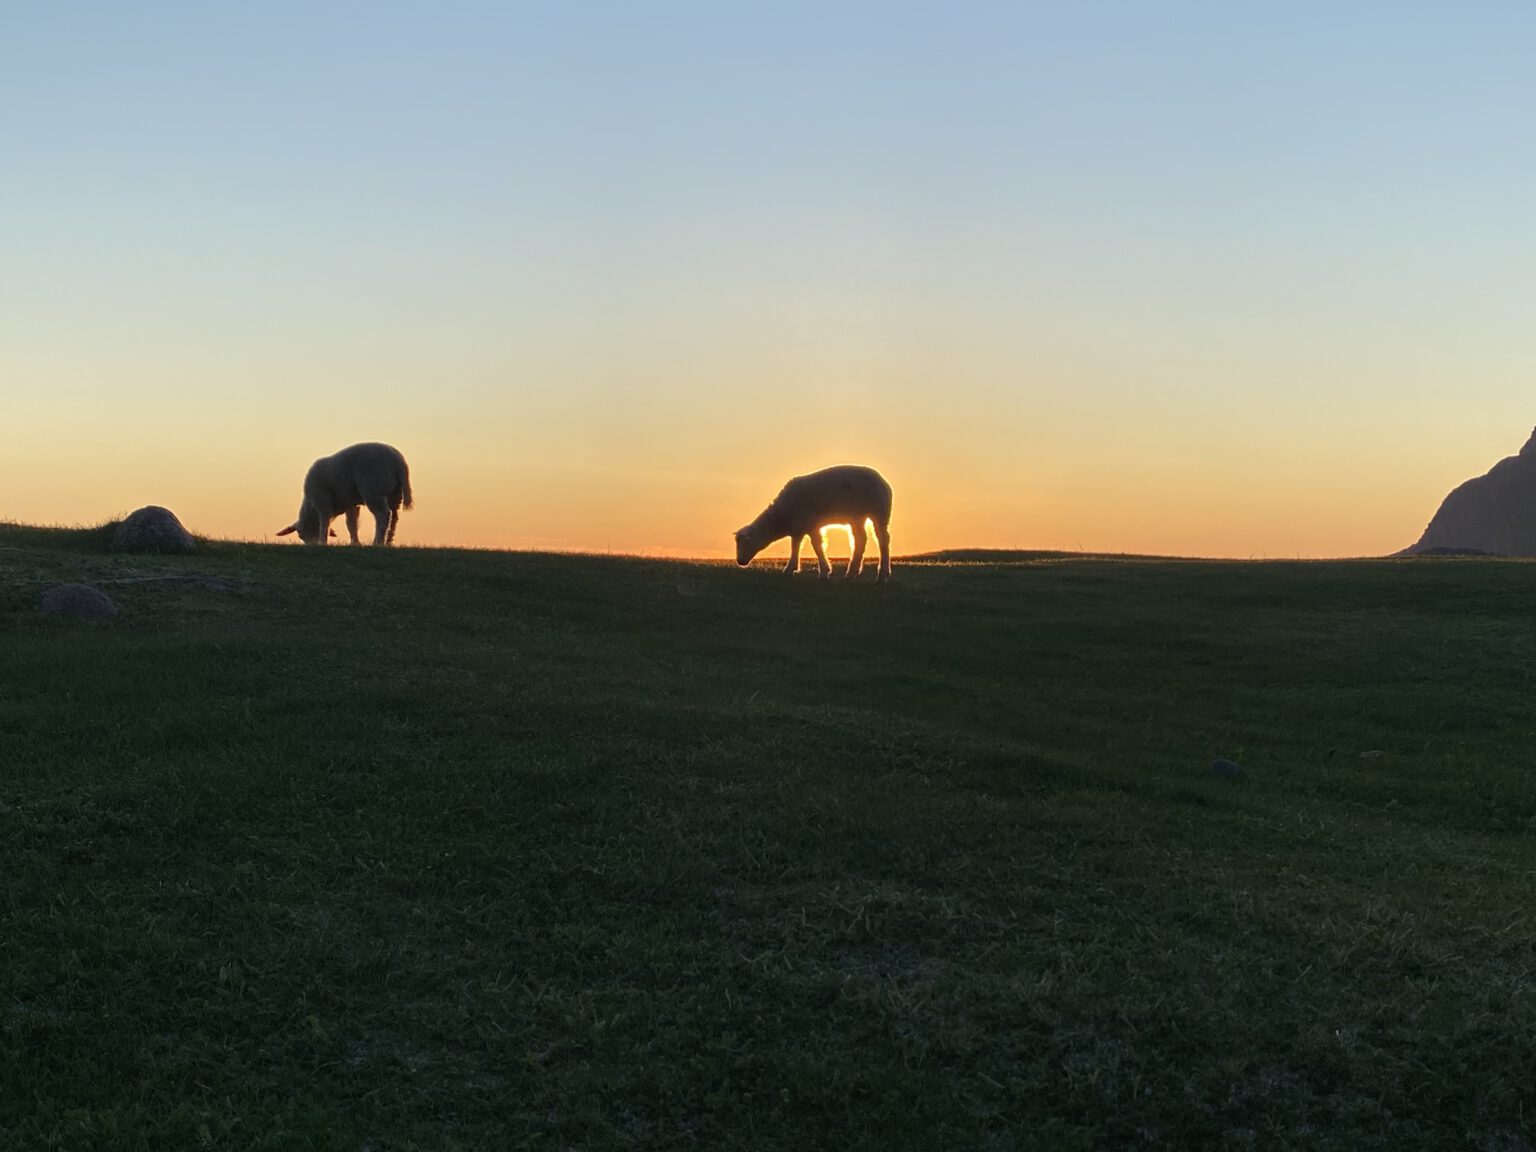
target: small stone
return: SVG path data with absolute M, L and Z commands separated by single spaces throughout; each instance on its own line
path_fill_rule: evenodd
M 1368 750 L 1360 753 L 1360 759 L 1372 759 L 1379 758 L 1385 755 L 1384 750 Z
M 1211 763 L 1209 772 L 1214 778 L 1229 780 L 1242 780 L 1246 775 L 1245 769 L 1240 765 L 1230 760 L 1217 757 Z
M 106 594 L 91 586 L 79 584 L 64 584 L 49 588 L 42 595 L 38 611 L 45 615 L 90 620 L 112 619 L 118 612 L 118 608 Z
M 145 506 L 128 515 L 115 529 L 109 549 L 115 552 L 131 552 L 188 553 L 196 550 L 196 541 L 171 510 L 160 506 Z

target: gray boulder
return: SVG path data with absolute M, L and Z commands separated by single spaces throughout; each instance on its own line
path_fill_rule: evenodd
M 71 583 L 51 587 L 43 593 L 38 610 L 46 616 L 91 620 L 108 619 L 118 614 L 118 608 L 106 594 L 91 586 Z
M 1245 769 L 1239 764 L 1230 760 L 1218 757 L 1212 760 L 1209 771 L 1212 777 L 1219 779 L 1232 781 L 1244 779 L 1246 775 Z
M 117 525 L 110 544 L 110 550 L 116 552 L 190 553 L 196 550 L 196 541 L 171 510 L 160 506 L 146 506 L 133 512 Z
M 1517 455 L 1501 460 L 1484 475 L 1465 481 L 1446 496 L 1417 543 L 1402 551 L 1398 556 L 1490 554 L 1508 556 L 1536 556 L 1536 431 Z

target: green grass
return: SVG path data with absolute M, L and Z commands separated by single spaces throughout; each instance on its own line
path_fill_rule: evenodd
M 1528 1149 L 1536 1101 L 1536 784 L 1536 566 L 1486 561 L 1242 564 L 1130 561 L 899 565 L 891 586 L 828 584 L 758 568 L 535 554 L 209 544 L 191 558 L 110 557 L 94 535 L 0 526 L 0 1146 L 7 1149 L 1114 1148 Z M 43 588 L 58 581 L 98 582 L 123 608 L 107 625 L 49 620 L 35 612 Z M 1237 783 L 1207 774 L 1218 754 L 1247 767 Z

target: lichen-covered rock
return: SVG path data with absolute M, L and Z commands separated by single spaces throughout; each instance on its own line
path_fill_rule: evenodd
M 169 509 L 153 505 L 138 509 L 125 518 L 115 529 L 109 549 L 116 552 L 190 553 L 196 550 L 196 541 Z
M 47 616 L 92 620 L 110 619 L 118 613 L 118 607 L 106 594 L 91 586 L 71 583 L 52 587 L 43 592 L 38 611 Z
M 1489 554 L 1509 556 L 1536 556 L 1536 432 L 1517 455 L 1500 460 L 1485 475 L 1468 480 L 1450 492 L 1444 499 L 1419 541 L 1399 555 L 1462 555 Z

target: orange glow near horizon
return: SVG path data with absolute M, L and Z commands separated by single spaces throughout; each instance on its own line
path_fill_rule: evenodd
M 893 484 L 892 553 L 984 548 L 1249 558 L 1383 555 L 1412 544 L 1449 490 L 1518 451 L 1530 432 L 1526 395 L 1514 375 L 1498 401 L 1471 408 L 1431 387 L 1451 367 L 1409 363 L 1415 347 L 1394 362 L 1399 391 L 1415 386 L 1416 406 L 1342 405 L 1316 420 L 1289 400 L 1227 397 L 1215 382 L 1254 366 L 1224 361 L 1200 369 L 1201 388 L 1174 391 L 1189 365 L 1139 366 L 1145 397 L 1118 383 L 1137 366 L 1123 356 L 1104 364 L 1060 351 L 1004 389 L 992 381 L 1018 358 L 1004 349 L 965 352 L 957 342 L 909 359 L 870 346 L 858 357 L 825 353 L 815 368 L 752 343 L 743 331 L 738 344 L 659 349 L 616 343 L 596 361 L 510 360 L 475 370 L 453 369 L 465 381 L 449 392 L 434 387 L 440 362 L 406 343 L 338 363 L 307 363 L 300 353 L 231 368 L 216 348 L 105 355 L 91 350 L 9 361 L 8 419 L 0 428 L 0 519 L 39 524 L 94 524 L 149 503 L 170 506 L 194 533 L 261 542 L 294 519 L 308 463 L 355 441 L 378 438 L 400 446 L 410 463 L 417 507 L 401 516 L 399 544 L 721 558 L 733 556 L 732 533 L 758 515 L 790 477 L 841 462 L 873 465 Z M 1347 362 L 1316 387 L 1344 386 L 1355 369 Z M 500 381 L 535 381 L 513 391 Z M 784 541 L 765 554 L 787 555 Z
M 733 555 L 732 533 L 759 513 L 789 476 L 841 461 L 872 461 L 894 484 L 893 553 L 898 556 L 949 549 L 992 548 L 1251 558 L 1354 556 L 1387 554 L 1414 541 L 1447 490 L 1520 447 L 1514 436 L 1497 448 L 1469 448 L 1459 464 L 1443 448 L 1430 460 L 1315 456 L 1310 473 L 1261 482 L 1279 454 L 1236 452 L 1211 459 L 1123 460 L 1119 472 L 1097 474 L 1041 453 L 1012 476 L 966 468 L 964 456 L 890 461 L 875 451 L 803 453 L 787 467 L 775 467 L 763 445 L 733 474 L 718 460 L 667 468 L 564 465 L 458 453 L 447 440 L 395 438 L 411 460 L 416 509 L 402 514 L 399 544 L 610 553 L 723 560 Z M 215 451 L 206 440 L 144 460 L 135 449 L 102 441 L 45 447 L 9 435 L 3 447 L 4 518 L 29 524 L 95 524 L 149 503 L 168 505 L 196 533 L 219 538 L 269 542 L 294 518 L 311 453 L 276 435 Z M 824 535 L 840 557 L 851 553 L 851 533 L 840 527 Z M 765 560 L 787 556 L 787 540 L 764 551 Z M 362 512 L 361 536 L 371 540 L 372 518 Z M 867 556 L 879 550 L 871 532 Z

